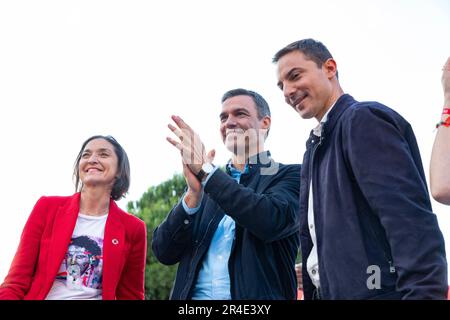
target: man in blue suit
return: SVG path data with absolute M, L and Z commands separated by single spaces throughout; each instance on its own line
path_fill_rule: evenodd
M 393 110 L 377 102 L 359 102 L 340 88 L 336 62 L 323 44 L 312 39 L 305 39 L 293 43 L 278 51 L 272 60 L 277 64 L 278 86 L 283 92 L 286 101 L 303 119 L 315 118 L 319 123 L 311 132 L 302 164 L 300 196 L 301 237 L 303 286 L 305 299 L 446 299 L 447 285 L 447 267 L 444 240 L 431 206 L 418 146 L 412 129 L 408 122 Z
M 154 232 L 152 246 L 154 252 L 159 261 L 168 265 L 179 263 L 171 299 L 219 300 L 240 299 L 266 300 L 273 299 L 296 299 L 296 287 L 295 260 L 299 245 L 299 228 L 298 203 L 300 176 L 300 165 L 285 165 L 275 162 L 263 147 L 271 124 L 270 109 L 263 97 L 255 92 L 243 89 L 235 89 L 223 94 L 220 118 L 220 130 L 224 144 L 232 154 L 224 172 L 213 165 L 214 152 L 207 154 L 199 137 L 180 117 L 172 116 L 176 126 L 168 125 L 178 139 L 167 138 L 183 155 L 183 171 L 188 187 L 186 193 Z

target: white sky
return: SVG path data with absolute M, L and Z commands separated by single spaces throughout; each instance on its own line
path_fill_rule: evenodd
M 41 195 L 69 195 L 73 193 L 72 173 L 73 163 L 83 141 L 93 134 L 111 134 L 123 145 L 130 158 L 132 173 L 130 194 L 118 204 L 124 209 L 128 200 L 138 200 L 147 188 L 170 178 L 180 170 L 179 153 L 165 140 L 170 114 L 180 115 L 199 133 L 208 148 L 217 148 L 216 163 L 224 163 L 229 156 L 218 134 L 221 95 L 228 89 L 242 87 L 260 92 L 270 104 L 272 113 L 272 128 L 266 145 L 276 160 L 287 163 L 301 162 L 309 130 L 315 125 L 314 120 L 303 120 L 286 104 L 276 84 L 275 67 L 271 62 L 272 55 L 284 45 L 302 38 L 310 37 L 323 41 L 337 60 L 342 88 L 359 100 L 377 100 L 395 109 L 412 124 L 418 141 L 427 178 L 435 124 L 439 118 L 443 103 L 440 79 L 442 66 L 450 53 L 450 1 L 444 0 L 362 1 L 304 1 L 300 0 L 244 1 L 229 0 L 225 1 L 24 1 L 0 1 L 0 134 L 2 141 L 0 196 L 0 283 L 6 274 L 17 246 L 23 226 L 34 204 Z M 450 208 L 432 201 L 450 252 Z

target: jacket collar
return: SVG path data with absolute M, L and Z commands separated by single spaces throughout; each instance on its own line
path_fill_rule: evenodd
M 351 105 L 357 101 L 350 95 L 348 94 L 343 94 L 343 95 L 339 97 L 335 104 L 329 113 L 326 121 L 322 125 L 322 134 L 328 135 L 333 129 L 341 116 L 347 108 Z
M 342 115 L 352 104 L 356 102 L 352 96 L 348 94 L 344 94 L 338 98 L 333 107 L 328 114 L 326 121 L 320 124 L 320 135 L 315 134 L 315 129 L 311 130 L 309 138 L 306 143 L 306 148 L 308 149 L 320 140 L 325 136 L 329 135 L 332 130 L 333 130 L 339 119 Z
M 56 275 L 67 251 L 76 223 L 79 211 L 80 193 L 76 193 L 64 204 L 59 207 L 55 215 L 52 232 L 51 243 L 49 253 L 49 257 L 55 257 L 49 260 L 48 273 L 50 275 Z
M 261 167 L 270 167 L 274 162 L 274 161 L 271 157 L 270 151 L 266 150 L 268 151 L 263 151 L 257 154 L 252 156 L 247 159 L 246 164 L 248 167 L 248 172 L 242 174 L 252 174 L 253 172 Z M 230 170 L 231 162 L 231 158 L 226 165 L 226 170 L 229 175 L 231 174 Z
M 115 289 L 120 278 L 120 274 L 123 264 L 126 236 L 124 224 L 122 221 L 122 211 L 112 199 L 110 201 L 110 211 L 106 222 L 103 245 L 103 281 L 102 285 L 103 289 L 103 299 L 108 300 L 115 299 Z
M 114 200 L 110 200 L 109 212 L 105 227 L 103 246 L 103 299 L 114 299 L 114 293 L 114 289 L 120 277 L 120 269 L 122 264 L 123 252 L 125 241 L 125 228 L 122 219 L 123 212 L 117 205 Z M 55 258 L 49 259 L 47 274 L 51 278 L 49 282 L 50 286 L 53 284 L 54 278 L 58 271 L 66 253 L 71 240 L 78 216 L 80 205 L 80 193 L 76 193 L 64 204 L 57 210 L 54 220 L 52 234 L 49 256 Z

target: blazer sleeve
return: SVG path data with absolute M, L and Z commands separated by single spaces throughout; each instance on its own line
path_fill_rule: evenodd
M 180 201 L 170 212 L 166 218 L 153 232 L 152 248 L 157 260 L 166 265 L 172 265 L 178 263 L 186 249 L 192 242 L 193 222 L 195 218 L 200 215 L 203 208 L 200 208 L 198 212 L 192 215 L 188 215 L 184 209 Z
M 237 183 L 235 180 L 220 170 L 217 170 L 211 177 L 205 187 L 205 191 L 224 211 L 228 215 L 262 241 L 269 242 L 275 241 L 289 236 L 299 231 L 299 219 L 298 215 L 299 201 L 300 175 L 300 165 L 288 165 L 279 167 L 279 171 L 275 174 L 264 178 L 269 180 L 268 185 L 261 193 Z
M 419 151 L 411 126 L 396 113 L 376 106 L 367 107 L 353 109 L 344 131 L 349 164 L 358 185 L 374 213 L 378 216 L 386 234 L 391 250 L 393 261 L 398 274 L 397 289 L 402 292 L 405 299 L 434 299 L 446 297 L 447 287 L 447 269 L 443 236 L 439 228 L 437 218 L 432 211 Z
M 144 300 L 145 296 L 145 271 L 146 263 L 147 241 L 146 226 L 144 222 L 136 219 L 138 221 L 135 225 L 131 239 L 132 242 L 130 247 L 130 251 L 126 260 L 124 268 L 116 290 L 116 299 L 121 300 Z
M 18 248 L 14 257 L 8 273 L 4 281 L 0 287 L 0 299 L 5 300 L 22 300 L 27 293 L 31 285 L 39 254 L 40 248 L 40 242 L 46 222 L 47 204 L 45 197 L 41 197 L 35 205 L 26 223 L 21 236 Z

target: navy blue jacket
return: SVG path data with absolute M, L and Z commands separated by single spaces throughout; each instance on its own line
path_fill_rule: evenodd
M 161 224 L 154 230 L 152 248 L 158 260 L 162 263 L 168 265 L 179 263 L 175 282 L 170 299 L 189 299 L 204 258 L 219 223 L 226 213 L 236 221 L 234 238 L 228 264 L 230 277 L 231 299 L 295 299 L 297 283 L 294 266 L 299 247 L 299 228 L 298 205 L 300 178 L 300 165 L 285 165 L 273 162 L 260 161 L 259 156 L 249 160 L 249 172 L 241 175 L 240 185 L 231 177 L 221 170 L 217 170 L 210 178 L 205 187 L 205 192 L 200 209 L 195 215 L 187 215 L 180 201 L 172 210 Z M 275 175 L 263 171 L 270 168 L 278 168 Z
M 393 110 L 377 102 L 358 102 L 346 94 L 339 98 L 322 127 L 322 135 L 320 139 L 311 133 L 307 146 L 302 167 L 300 192 L 301 240 L 305 299 L 310 299 L 314 288 L 306 270 L 306 260 L 312 248 L 312 244 L 307 223 L 309 183 L 312 176 L 314 212 L 317 240 L 321 294 L 323 299 L 445 299 L 447 290 L 447 267 L 444 240 L 431 206 L 419 151 L 413 131 L 409 123 Z M 376 268 L 380 268 L 380 288 L 376 283 Z

